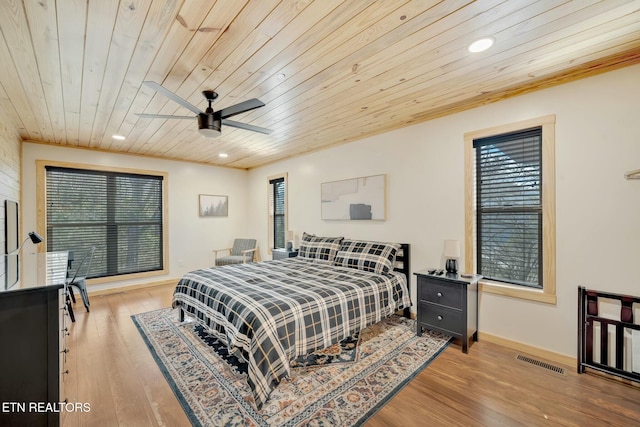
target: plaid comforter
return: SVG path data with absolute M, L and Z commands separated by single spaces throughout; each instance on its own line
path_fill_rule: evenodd
M 383 275 L 353 269 L 309 262 L 301 258 L 290 259 L 228 266 L 198 270 L 185 274 L 178 284 L 174 293 L 173 306 L 182 308 L 203 324 L 248 364 L 248 382 L 253 391 L 257 408 L 261 408 L 275 386 L 290 373 L 289 361 L 313 351 L 329 347 L 358 331 L 389 316 L 399 309 L 411 306 L 405 275 L 395 272 Z

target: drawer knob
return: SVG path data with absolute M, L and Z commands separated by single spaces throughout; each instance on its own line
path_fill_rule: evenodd
M 438 314 L 437 318 L 439 321 L 443 320 L 443 316 L 439 315 Z
M 444 295 L 440 292 L 436 292 L 438 293 L 436 294 L 438 297 L 442 297 Z

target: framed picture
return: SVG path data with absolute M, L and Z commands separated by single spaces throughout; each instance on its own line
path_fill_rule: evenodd
M 386 175 L 379 175 L 329 182 L 321 184 L 321 219 L 326 220 L 386 220 Z
M 228 196 L 218 195 L 208 195 L 201 194 L 199 197 L 199 217 L 224 217 L 228 216 Z

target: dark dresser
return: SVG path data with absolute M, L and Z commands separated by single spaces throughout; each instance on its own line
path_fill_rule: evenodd
M 478 275 L 468 278 L 462 277 L 458 274 L 445 273 L 441 275 L 429 274 L 427 269 L 413 273 L 417 276 L 417 335 L 421 336 L 423 328 L 443 333 L 461 339 L 463 353 L 468 353 L 469 337 L 477 342 L 478 320 L 478 280 L 482 277 Z
M 3 406 L 0 415 L 0 425 L 56 426 L 60 425 L 60 403 L 65 401 L 63 386 L 65 365 L 67 350 L 66 346 L 67 324 L 64 278 L 48 285 L 38 286 L 30 286 L 20 283 L 9 289 L 0 292 L 0 342 L 2 346 L 0 353 L 0 400 Z M 67 263 L 66 258 L 58 260 L 64 265 L 65 278 Z M 52 270 L 49 266 L 46 275 Z

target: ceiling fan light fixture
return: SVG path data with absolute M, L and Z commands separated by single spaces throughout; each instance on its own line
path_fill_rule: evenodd
M 272 133 L 272 130 L 245 123 L 229 120 L 230 117 L 256 109 L 266 105 L 260 100 L 253 98 L 222 109 L 218 111 L 213 111 L 212 104 L 219 94 L 211 90 L 205 90 L 202 92 L 205 98 L 208 102 L 208 106 L 204 112 L 202 110 L 155 82 L 151 81 L 142 82 L 153 89 L 196 114 L 198 122 L 198 129 L 201 134 L 208 138 L 215 138 L 221 136 L 221 131 L 222 121 L 227 126 L 256 132 L 268 135 Z M 160 114 L 135 114 L 139 117 L 157 119 L 187 119 L 192 120 L 193 116 L 164 115 Z
M 470 44 L 468 48 L 469 52 L 476 53 L 482 52 L 488 49 L 493 45 L 494 41 L 494 39 L 489 37 L 485 37 L 477 40 Z
M 216 138 L 220 136 L 221 135 L 221 131 L 220 130 L 204 128 L 200 128 L 199 131 L 200 134 L 207 138 Z
M 200 113 L 202 114 L 198 114 L 198 125 L 199 133 L 208 138 L 218 138 L 221 134 L 221 119 L 216 117 L 212 114 Z

